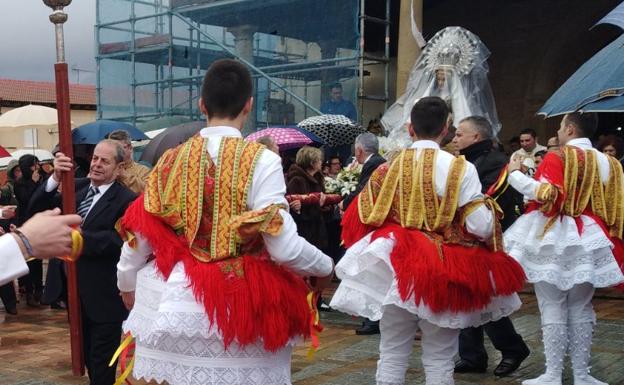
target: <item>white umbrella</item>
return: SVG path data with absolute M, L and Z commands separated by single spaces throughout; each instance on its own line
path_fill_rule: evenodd
M 12 160 L 13 160 L 16 158 L 9 156 L 5 157 L 0 158 L 0 169 L 4 169 L 8 167 L 8 163 Z
M 19 158 L 24 155 L 29 154 L 36 156 L 41 162 L 50 161 L 54 159 L 53 154 L 49 151 L 41 149 L 35 149 L 37 148 L 30 149 L 24 148 L 26 149 L 19 149 L 15 151 L 11 152 L 11 156 L 16 159 L 20 159 Z
M 0 127 L 11 127 L 44 126 L 57 125 L 57 110 L 53 108 L 31 104 L 23 107 L 16 108 L 5 113 L 0 116 Z
M 163 129 L 158 129 L 145 132 L 146 135 L 151 139 L 152 139 L 162 132 L 163 132 L 167 129 L 165 128 L 161 128 Z

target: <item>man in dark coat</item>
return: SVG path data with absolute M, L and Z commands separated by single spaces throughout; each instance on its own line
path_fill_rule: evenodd
M 373 134 L 368 132 L 359 135 L 355 141 L 355 157 L 358 163 L 362 165 L 362 171 L 359 178 L 357 188 L 342 201 L 342 209 L 345 210 L 352 201 L 365 186 L 373 172 L 377 169 L 377 167 L 386 162 L 385 158 L 384 158 L 378 154 L 379 148 L 379 143 L 377 137 Z
M 507 316 L 499 320 L 488 323 L 482 327 L 465 329 L 461 331 L 459 339 L 459 352 L 460 360 L 456 363 L 455 372 L 461 373 L 472 372 L 486 372 L 488 363 L 488 357 L 484 347 L 484 329 L 497 350 L 502 352 L 502 360 L 493 372 L 497 376 L 507 376 L 517 369 L 530 352 L 522 337 L 517 333 L 511 321 Z M 493 132 L 490 124 L 486 118 L 478 116 L 471 116 L 462 120 L 459 124 L 453 141 L 463 156 L 476 167 L 484 192 L 497 181 L 502 170 L 508 162 L 507 155 L 493 149 Z M 501 224 L 504 231 L 520 215 L 519 209 L 522 204 L 522 196 L 510 187 L 496 199 L 505 214 Z
M 117 289 L 117 267 L 123 242 L 115 229 L 115 224 L 136 197 L 134 193 L 116 182 L 124 156 L 123 148 L 116 142 L 111 140 L 104 140 L 95 147 L 88 177 L 76 180 L 76 211 L 83 219 L 81 230 L 84 240 L 83 252 L 77 262 L 78 283 L 83 333 L 83 350 L 91 385 L 112 385 L 115 381 L 116 365 L 109 368 L 108 364 L 113 354 L 120 343 L 121 326 L 128 314 Z M 41 186 L 37 189 L 30 203 L 30 212 L 37 212 L 59 204 L 60 196 L 57 192 L 62 172 L 70 172 L 73 168 L 72 160 L 61 153 L 57 153 L 54 160 L 54 174 Z
M 341 204 L 342 210 L 346 210 L 347 207 L 360 192 L 364 188 L 373 172 L 382 164 L 386 162 L 385 158 L 378 154 L 379 148 L 379 143 L 377 137 L 371 133 L 367 132 L 359 135 L 355 141 L 355 157 L 358 163 L 362 165 L 362 171 L 356 188 L 352 193 L 345 197 Z M 366 335 L 379 334 L 379 321 L 372 321 L 366 318 L 360 327 L 356 328 L 356 334 L 361 335 Z

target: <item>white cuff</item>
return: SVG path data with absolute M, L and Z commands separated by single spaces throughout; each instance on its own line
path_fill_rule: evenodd
M 0 237 L 0 285 L 3 285 L 21 276 L 28 274 L 29 270 L 21 250 L 17 242 L 11 234 L 5 234 Z

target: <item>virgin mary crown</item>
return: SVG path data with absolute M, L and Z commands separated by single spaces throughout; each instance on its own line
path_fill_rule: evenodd
M 450 70 L 461 76 L 468 74 L 474 67 L 477 62 L 479 55 L 480 39 L 469 31 L 459 27 L 448 27 L 438 32 L 428 43 L 422 54 L 422 57 L 427 71 L 433 72 L 438 69 Z

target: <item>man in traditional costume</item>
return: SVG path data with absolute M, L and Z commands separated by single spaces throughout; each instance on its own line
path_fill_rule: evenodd
M 290 363 L 292 346 L 303 337 L 309 337 L 314 323 L 310 289 L 301 276 L 325 277 L 316 281 L 318 286 L 332 278 L 332 259 L 297 235 L 295 223 L 287 211 L 286 190 L 279 156 L 258 143 L 243 141 L 240 131 L 252 108 L 252 81 L 248 69 L 234 60 L 220 60 L 212 64 L 204 79 L 200 107 L 208 120 L 208 127 L 185 143 L 165 153 L 150 175 L 145 192 L 128 210 L 119 229 L 127 238 L 118 267 L 118 285 L 128 306 L 134 306 L 123 328 L 136 338 L 134 377 L 177 385 L 266 385 L 290 385 Z M 151 254 L 156 259 L 146 263 Z
M 390 165 L 382 165 L 373 173 L 366 186 L 346 211 L 343 221 L 343 239 L 349 248 L 335 270 L 342 281 L 331 302 L 332 308 L 380 321 L 381 339 L 376 378 L 378 385 L 403 385 L 414 338 L 419 328 L 422 332 L 422 359 L 427 385 L 453 385 L 454 358 L 458 348 L 458 335 L 461 328 L 476 326 L 507 316 L 520 307 L 520 301 L 516 293 L 523 285 L 524 275 L 520 266 L 502 251 L 502 237 L 494 203 L 483 196 L 476 168 L 462 157 L 457 158 L 439 149 L 439 143 L 447 134 L 449 109 L 440 97 L 424 97 L 415 104 L 411 113 L 410 134 L 414 140 L 411 148 L 402 150 Z
M 562 151 L 547 153 L 533 179 L 518 171 L 522 158 L 513 159 L 509 167 L 509 183 L 531 201 L 527 210 L 505 233 L 505 248 L 523 266 L 529 282 L 533 282 L 540 310 L 547 372 L 537 378 L 524 381 L 523 385 L 561 385 L 564 359 L 567 350 L 571 358 L 575 385 L 606 385 L 589 375 L 589 365 L 593 327 L 596 321 L 591 301 L 596 288 L 612 286 L 624 281 L 621 269 L 622 257 L 622 233 L 624 226 L 624 196 L 621 165 L 618 161 L 593 149 L 590 139 L 597 129 L 597 118 L 595 113 L 572 113 L 564 116 L 557 134 Z

